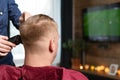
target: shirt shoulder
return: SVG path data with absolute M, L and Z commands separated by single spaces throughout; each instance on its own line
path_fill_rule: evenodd
M 0 80 L 15 80 L 19 78 L 20 74 L 20 69 L 14 66 L 6 65 L 0 65 Z M 14 75 L 14 76 L 13 77 L 13 75 Z
M 85 75 L 80 72 L 74 70 L 63 68 L 63 79 L 61 80 L 88 80 L 88 79 Z

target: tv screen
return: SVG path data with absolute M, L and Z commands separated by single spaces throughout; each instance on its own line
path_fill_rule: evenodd
M 109 41 L 113 42 L 116 41 L 120 41 L 120 3 L 115 3 L 113 4 L 105 5 L 93 7 L 91 7 L 83 9 L 83 19 L 82 17 L 83 21 L 83 37 L 85 40 L 96 41 Z

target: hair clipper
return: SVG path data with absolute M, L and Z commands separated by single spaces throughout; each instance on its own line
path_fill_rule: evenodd
M 22 43 L 22 41 L 20 35 L 16 35 L 12 37 L 7 40 L 17 45 L 21 43 Z

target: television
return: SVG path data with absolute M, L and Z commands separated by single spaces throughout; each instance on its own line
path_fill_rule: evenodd
M 89 41 L 107 42 L 116 42 L 120 41 L 120 3 L 112 3 L 114 4 L 109 4 L 105 5 L 97 6 L 86 8 L 85 7 L 82 11 L 83 16 L 82 14 L 82 19 L 83 35 L 83 39 Z

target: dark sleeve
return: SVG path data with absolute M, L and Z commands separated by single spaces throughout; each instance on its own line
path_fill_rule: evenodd
M 19 9 L 18 10 L 18 5 L 16 4 L 14 0 L 8 0 L 8 16 L 9 18 L 12 22 L 14 26 L 18 29 L 19 27 L 19 18 L 21 15 L 21 13 Z

